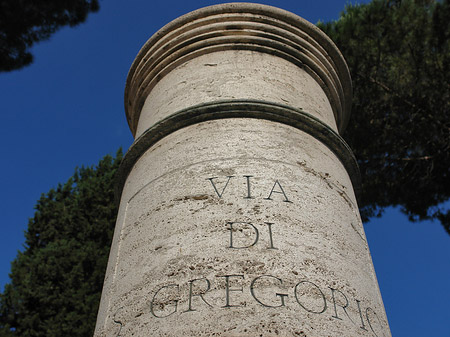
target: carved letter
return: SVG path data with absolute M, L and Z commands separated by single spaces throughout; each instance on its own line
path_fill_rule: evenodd
M 323 293 L 319 287 L 315 284 L 309 281 L 304 280 L 297 283 L 294 289 L 294 294 L 297 302 L 302 308 L 311 313 L 321 314 L 322 313 L 327 309 L 327 304 L 326 299 Z M 308 283 L 314 286 L 320 293 L 322 297 L 323 303 L 323 307 L 321 311 L 315 311 L 311 309 L 306 308 L 302 303 L 300 303 L 297 293 L 298 286 L 303 283 Z
M 173 314 L 177 311 L 178 301 L 180 300 L 171 300 L 167 302 L 167 304 L 173 302 L 174 302 L 174 310 L 168 314 L 164 316 L 160 316 L 156 315 L 154 311 L 155 305 L 155 299 L 159 292 L 164 289 L 171 287 L 176 287 L 178 290 L 179 292 L 179 286 L 176 284 L 169 284 L 158 289 L 154 295 L 151 302 L 150 303 L 150 311 L 154 317 L 161 318 L 167 317 Z M 161 304 L 162 308 L 163 310 L 165 305 L 165 304 Z
M 124 308 L 122 307 L 118 308 L 114 314 L 113 318 L 113 322 L 117 324 L 120 324 L 120 327 L 116 337 L 119 337 L 122 329 L 123 327 L 123 322 L 117 319 L 116 318 L 118 312 Z
M 204 278 L 199 278 L 201 279 L 194 279 L 189 281 L 189 295 L 188 306 L 188 310 L 184 311 L 184 313 L 187 312 L 192 311 L 196 311 L 196 310 L 192 308 L 192 299 L 195 295 L 196 296 L 200 297 L 202 301 L 208 305 L 209 307 L 213 307 L 204 299 L 203 295 L 207 293 L 210 289 L 210 282 L 208 279 Z M 202 292 L 201 292 L 198 294 L 193 294 L 193 285 L 196 281 L 200 281 L 201 280 L 205 280 L 207 285 L 207 289 Z
M 332 292 L 332 296 L 334 305 L 335 315 L 331 317 L 341 320 L 343 319 L 339 317 L 337 311 L 337 305 L 335 296 L 335 292 L 337 292 L 341 294 L 345 299 L 346 302 L 345 305 L 340 305 L 343 309 L 345 313 L 352 323 L 354 323 L 353 321 L 348 314 L 347 310 L 346 310 L 349 304 L 346 296 L 340 290 L 329 287 L 330 288 Z
M 230 289 L 229 280 L 230 277 L 239 277 L 243 279 L 244 279 L 244 275 L 226 275 L 222 276 L 218 276 L 220 277 L 224 277 L 226 282 L 226 305 L 222 307 L 238 307 L 241 305 L 231 305 L 230 302 L 230 292 L 234 291 L 236 292 L 238 291 L 243 292 L 243 288 L 242 287 L 238 289 Z
M 364 321 L 363 318 L 359 300 L 356 300 L 360 316 L 362 326 L 361 324 L 360 328 L 366 331 L 368 331 L 365 327 Z
M 255 198 L 251 196 L 250 178 L 254 176 L 243 176 L 246 177 L 247 183 L 247 196 L 243 198 L 246 199 L 253 199 Z
M 231 178 L 235 176 L 227 176 L 228 179 L 224 187 L 223 188 L 221 193 L 219 193 L 217 189 L 215 184 L 214 183 L 213 179 L 215 179 L 218 177 L 207 178 L 211 183 L 215 191 L 219 198 L 222 198 L 222 196 Z
M 272 227 L 272 225 L 275 223 L 270 223 L 266 222 L 264 223 L 268 225 L 269 235 L 270 243 L 270 247 L 267 249 L 277 249 L 279 248 L 275 248 L 273 244 Z
M 283 194 L 284 198 L 285 198 L 284 202 L 290 202 L 287 196 L 278 180 L 276 180 L 268 197 L 263 199 L 270 200 L 272 200 L 271 197 L 272 194 L 275 193 Z M 278 185 L 281 191 L 275 191 L 274 188 L 275 190 L 276 185 Z
M 382 325 L 380 320 L 378 316 L 374 310 L 372 308 L 368 307 L 366 310 L 366 317 L 370 327 L 375 336 L 380 337 L 380 336 L 376 334 L 370 320 L 369 315 L 369 310 L 371 310 L 377 319 L 380 326 L 380 330 L 382 330 Z M 383 332 L 383 337 L 384 337 L 384 333 Z
M 259 238 L 259 232 L 257 228 L 252 224 L 248 222 L 228 222 L 228 223 L 230 226 L 230 244 L 229 248 L 240 249 L 248 248 L 255 245 L 258 242 Z M 245 246 L 237 247 L 233 246 L 233 224 L 246 224 L 252 226 L 255 234 L 255 238 L 252 244 Z
M 277 280 L 282 284 L 282 280 L 279 278 L 274 276 L 268 275 L 263 275 L 256 277 L 251 283 L 250 288 L 251 294 L 256 301 L 262 305 L 266 307 L 275 308 L 285 306 L 285 303 L 284 298 L 288 296 L 287 294 L 282 294 L 278 293 L 274 294 L 279 297 L 280 297 L 281 303 L 280 305 L 275 306 L 266 304 L 259 300 L 255 295 L 254 290 L 254 286 L 257 280 L 261 279 L 262 277 L 273 278 Z

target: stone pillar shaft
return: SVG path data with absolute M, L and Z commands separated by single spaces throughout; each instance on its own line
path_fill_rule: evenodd
M 123 161 L 119 176 L 120 207 L 100 307 L 95 336 L 276 336 L 391 336 L 355 197 L 359 190 L 359 172 L 353 154 L 341 137 L 349 118 L 351 102 L 351 81 L 345 61 L 336 47 L 319 29 L 295 15 L 273 7 L 253 4 L 234 3 L 207 7 L 187 14 L 166 25 L 145 44 L 131 67 L 126 86 L 125 102 L 129 126 L 136 139 Z

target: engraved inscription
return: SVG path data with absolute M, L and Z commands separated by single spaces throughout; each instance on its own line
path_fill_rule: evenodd
M 222 310 L 238 310 L 250 306 L 261 306 L 265 310 L 286 311 L 283 315 L 294 311 L 300 316 L 303 312 L 304 317 L 325 317 L 330 321 L 341 321 L 349 324 L 371 336 L 382 337 L 385 322 L 381 321 L 376 311 L 359 299 L 348 295 L 333 282 L 333 287 L 324 285 L 322 278 L 320 282 L 298 276 L 297 272 L 292 271 L 296 276 L 277 275 L 280 269 L 247 275 L 248 269 L 236 270 L 232 272 L 221 269 L 222 273 L 197 275 L 186 280 L 172 279 L 155 287 L 149 297 L 149 312 L 154 319 L 162 320 L 173 315 L 182 315 L 188 317 L 196 312 L 202 312 Z M 220 199 L 233 197 L 242 198 L 240 203 L 255 207 L 255 200 L 270 206 L 270 201 L 285 203 L 292 203 L 291 189 L 279 179 L 259 180 L 253 175 L 226 175 L 209 177 L 205 183 L 210 193 Z M 250 254 L 246 251 L 231 253 L 231 250 L 252 250 L 259 252 L 270 250 L 277 250 L 282 247 L 282 238 L 277 232 L 277 221 L 265 221 L 261 219 L 254 221 L 243 216 L 243 218 L 223 222 L 223 235 L 222 248 L 230 249 L 230 254 Z M 246 203 L 242 199 L 253 200 Z M 118 324 L 122 326 L 122 322 L 114 321 Z M 219 205 L 226 204 L 221 201 Z
M 334 310 L 335 314 L 332 317 L 336 319 L 342 320 L 342 318 L 338 316 L 338 312 L 337 307 L 341 307 L 348 318 L 354 323 L 354 322 L 350 317 L 347 311 L 347 309 L 349 305 L 348 299 L 347 298 L 340 290 L 329 287 L 331 291 L 332 295 L 333 302 L 334 306 Z M 338 293 L 341 297 L 345 299 L 345 303 L 344 305 L 340 304 L 340 306 L 336 300 L 336 293 Z
M 260 238 L 260 231 L 256 226 L 249 222 L 228 222 L 227 224 L 229 227 L 230 234 L 229 239 L 229 248 L 236 249 L 240 249 L 249 248 L 255 245 L 259 242 Z M 274 244 L 272 226 L 275 223 L 263 222 L 267 226 L 267 230 L 269 238 L 267 249 L 278 249 L 274 247 Z
M 206 179 L 209 180 L 211 182 L 212 186 L 213 187 L 215 192 L 219 198 L 222 198 L 222 196 L 225 191 L 226 187 L 227 187 L 229 182 L 234 176 L 227 176 L 228 180 L 227 178 L 226 182 L 223 187 L 220 193 L 219 192 L 214 181 L 214 179 L 217 179 L 217 177 L 213 177 Z
M 226 293 L 225 291 L 226 297 L 226 304 L 222 307 L 226 308 L 233 307 L 238 307 L 242 305 L 231 305 L 230 302 L 230 293 L 233 292 L 243 292 L 243 288 L 230 288 L 230 277 L 240 278 L 244 279 L 244 275 L 225 275 L 223 276 L 218 276 L 220 277 L 224 277 L 225 279 L 225 287 Z
M 293 202 L 289 200 L 283 188 L 278 180 L 276 180 L 270 192 L 268 197 L 263 199 L 270 200 L 272 200 L 271 197 L 273 193 L 282 194 L 284 197 L 284 202 Z M 278 185 L 279 190 L 276 190 L 276 189 Z
M 261 279 L 273 279 L 277 280 L 282 286 L 283 282 L 280 278 L 270 275 L 262 275 L 253 279 L 253 280 L 250 285 L 250 291 L 252 296 L 257 302 L 263 306 L 273 308 L 281 307 L 285 306 L 285 297 L 289 296 L 288 295 L 288 294 L 275 293 L 275 296 L 280 298 L 280 302 L 282 302 L 278 305 L 272 305 L 265 303 L 255 295 L 255 286 L 257 282 Z
M 253 199 L 255 198 L 251 196 L 251 187 L 250 178 L 254 176 L 244 175 L 245 179 L 246 177 L 247 187 L 247 197 L 246 195 L 245 199 Z
M 173 294 L 179 292 L 179 285 L 175 284 L 170 284 L 165 286 L 160 287 L 154 294 L 152 299 L 150 303 L 150 311 L 153 316 L 159 318 L 164 318 L 169 316 L 177 312 L 178 305 L 179 299 Z M 165 310 L 172 306 L 172 309 Z M 176 288 L 176 292 L 172 291 Z
M 278 199 L 284 202 L 293 203 L 288 197 L 286 192 L 282 185 L 278 179 L 276 179 L 273 184 L 269 186 L 267 197 L 263 200 L 273 200 Z M 226 176 L 225 178 L 213 177 L 207 178 L 206 180 L 210 181 L 212 187 L 214 192 L 220 199 L 223 198 L 225 192 L 231 180 L 235 180 L 232 178 L 236 178 L 236 176 Z M 244 199 L 255 199 L 253 192 L 253 185 L 251 182 L 252 175 L 243 175 L 246 187 L 242 194 Z M 280 197 L 276 197 L 275 195 L 280 195 Z
M 242 301 L 247 293 L 254 300 L 253 305 L 258 305 L 273 310 L 285 310 L 298 309 L 305 312 L 320 315 L 328 315 L 332 318 L 344 321 L 349 321 L 360 329 L 372 333 L 377 337 L 382 337 L 383 325 L 377 314 L 373 308 L 367 307 L 362 310 L 362 302 L 355 298 L 350 300 L 344 292 L 332 287 L 322 288 L 311 280 L 301 279 L 288 285 L 279 277 L 267 274 L 257 276 L 250 279 L 244 274 L 226 274 L 224 275 L 217 275 L 215 281 L 203 277 L 187 281 L 187 284 L 173 284 L 163 285 L 156 289 L 150 303 L 150 312 L 154 318 L 163 319 L 176 313 L 186 314 L 200 310 L 219 310 L 223 308 L 231 308 L 237 311 L 241 307 L 253 304 Z M 217 293 L 222 302 L 220 305 L 211 303 L 208 297 L 217 298 Z M 348 311 L 350 308 L 357 309 L 358 317 L 351 317 Z M 194 306 L 193 298 L 198 298 Z M 187 294 L 182 292 L 187 290 Z
M 327 302 L 324 294 L 320 287 L 314 283 L 306 280 L 302 280 L 295 285 L 294 292 L 295 299 L 298 304 L 305 310 L 310 313 L 321 314 L 325 312 L 327 308 Z M 308 306 L 301 301 L 301 294 L 304 293 L 319 293 L 321 299 L 318 306 L 312 307 Z
M 211 284 L 209 280 L 205 278 L 201 278 L 197 279 L 194 279 L 189 281 L 189 292 L 188 309 L 184 312 L 195 311 L 197 310 L 192 308 L 192 301 L 193 297 L 199 297 L 204 303 L 210 307 L 212 307 L 212 305 L 207 302 L 204 297 L 204 296 L 211 288 Z M 194 283 L 201 283 L 196 281 L 202 281 L 202 283 L 206 283 L 206 289 L 204 290 L 200 290 L 196 295 L 194 291 L 193 293 L 193 289 Z

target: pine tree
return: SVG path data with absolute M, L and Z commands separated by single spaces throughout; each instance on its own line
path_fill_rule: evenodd
M 11 279 L 0 298 L 0 336 L 42 337 L 72 336 L 92 336 L 96 318 L 109 251 L 113 233 L 117 209 L 114 199 L 114 176 L 123 155 L 119 149 L 116 158 L 105 156 L 96 167 L 82 167 L 65 183 L 50 191 L 39 199 L 34 216 L 29 222 L 26 234 L 25 250 L 13 261 L 10 275 Z
M 385 207 L 398 206 L 412 220 L 439 219 L 450 235 L 450 213 L 443 203 L 450 198 L 450 19 L 450 1 L 446 0 L 440 2 L 431 0 L 374 0 L 368 4 L 348 6 L 337 21 L 319 25 L 335 42 L 347 60 L 353 80 L 354 96 L 351 119 L 344 137 L 354 151 L 359 163 L 363 179 L 363 195 L 360 205 L 365 220 L 374 215 L 380 215 Z
M 33 56 L 30 52 L 30 48 L 37 42 L 49 39 L 51 35 L 65 25 L 74 26 L 85 21 L 89 13 L 98 11 L 99 7 L 98 0 L 72 0 L 68 1 L 58 0 L 0 0 L 0 71 L 9 71 L 21 68 L 30 64 L 33 60 Z

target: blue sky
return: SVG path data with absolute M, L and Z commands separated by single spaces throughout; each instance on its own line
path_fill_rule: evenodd
M 23 70 L 0 74 L 1 136 L 2 147 L 0 220 L 3 234 L 0 238 L 0 287 L 7 283 L 10 263 L 23 246 L 23 235 L 37 199 L 59 182 L 65 182 L 73 173 L 76 166 L 93 165 L 106 154 L 114 154 L 118 148 L 128 149 L 133 140 L 127 125 L 123 105 L 123 94 L 127 72 L 140 48 L 151 35 L 168 22 L 192 10 L 220 2 L 212 1 L 185 1 L 101 0 L 100 13 L 90 15 L 87 22 L 74 29 L 66 28 L 56 34 L 48 41 L 39 44 L 34 48 L 35 62 Z M 450 335 L 449 285 L 450 281 L 450 238 L 437 222 L 410 223 L 398 210 L 389 209 L 384 216 L 365 225 L 366 232 L 393 336 L 398 337 L 446 337 Z M 314 23 L 336 19 L 348 0 L 293 0 L 289 1 L 258 1 L 291 11 Z

